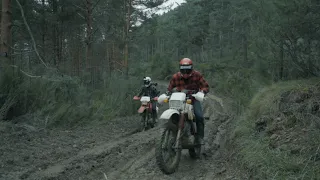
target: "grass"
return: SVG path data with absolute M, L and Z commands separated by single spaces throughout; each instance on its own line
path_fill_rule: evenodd
M 67 127 L 99 120 L 106 120 L 117 117 L 132 115 L 136 110 L 137 104 L 132 101 L 132 97 L 136 94 L 141 84 L 140 80 L 134 78 L 127 80 L 121 76 L 115 77 L 110 77 L 102 84 L 97 88 L 93 88 L 89 85 L 84 84 L 79 78 L 67 76 L 62 76 L 52 73 L 48 73 L 40 78 L 31 78 L 19 73 L 14 74 L 10 71 L 1 75 L 0 82 L 0 101 L 5 101 L 7 98 L 15 96 L 18 102 L 13 106 L 11 114 L 19 121 L 17 117 L 33 114 L 34 119 L 28 118 L 28 123 L 36 127 L 42 126 L 46 123 L 46 127 Z
M 235 162 L 241 167 L 250 172 L 253 178 L 258 179 L 314 179 L 320 176 L 320 153 L 319 149 L 320 139 L 320 135 L 319 128 L 315 122 L 320 119 L 320 117 L 313 119 L 311 115 L 310 105 L 320 100 L 319 77 L 314 79 L 290 81 L 277 83 L 263 89 L 253 97 L 246 112 L 233 124 L 231 138 L 233 145 L 236 149 Z M 300 102 L 293 102 L 295 98 L 304 94 L 310 95 Z M 257 122 L 264 121 L 265 130 L 257 131 Z M 315 113 L 313 117 L 320 115 Z

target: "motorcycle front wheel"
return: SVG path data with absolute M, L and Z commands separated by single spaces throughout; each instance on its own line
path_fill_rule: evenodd
M 141 120 L 140 129 L 141 127 L 140 131 L 143 132 L 141 131 L 146 131 L 148 128 L 148 118 L 147 111 L 143 112 L 143 113 L 141 117 Z
M 171 174 L 175 172 L 178 168 L 180 162 L 182 149 L 181 148 L 177 149 L 174 148 L 177 134 L 170 129 L 166 128 L 162 133 L 160 142 L 157 144 L 155 152 L 156 156 L 156 160 L 157 164 L 162 172 L 166 174 Z
M 149 114 L 150 118 L 150 128 L 154 128 L 156 125 L 156 120 L 154 118 L 154 114 L 152 112 Z

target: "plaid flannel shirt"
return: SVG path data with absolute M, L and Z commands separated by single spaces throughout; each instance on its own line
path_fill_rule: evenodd
M 209 86 L 207 82 L 205 80 L 200 72 L 194 70 L 192 73 L 190 78 L 186 79 L 182 78 L 181 73 L 179 72 L 174 74 L 171 79 L 168 87 L 167 90 L 171 92 L 173 88 L 175 88 L 179 91 L 184 90 L 182 89 L 195 90 L 197 91 L 202 90 L 205 94 L 209 92 Z

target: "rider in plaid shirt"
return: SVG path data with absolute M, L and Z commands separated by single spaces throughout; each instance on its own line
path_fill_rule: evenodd
M 180 62 L 180 72 L 175 73 L 172 77 L 170 81 L 170 83 L 168 87 L 168 93 L 172 91 L 174 87 L 175 88 L 179 91 L 181 91 L 185 89 L 192 90 L 200 91 L 204 93 L 205 94 L 209 92 L 209 86 L 208 84 L 203 77 L 200 72 L 193 70 L 193 64 L 190 58 L 183 58 Z M 203 137 L 204 139 L 204 119 L 203 114 L 202 107 L 200 102 L 195 100 L 194 105 L 193 103 L 194 108 L 194 112 L 196 117 L 197 129 L 197 131 L 199 134 L 196 139 L 198 143 L 203 144 L 204 144 Z

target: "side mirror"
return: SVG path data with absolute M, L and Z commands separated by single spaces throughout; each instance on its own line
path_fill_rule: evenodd
M 157 86 L 159 84 L 155 82 L 154 85 Z

